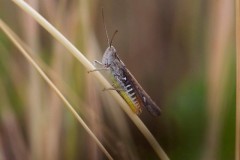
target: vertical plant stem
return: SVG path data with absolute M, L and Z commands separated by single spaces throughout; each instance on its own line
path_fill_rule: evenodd
M 44 129 L 44 122 L 40 115 L 42 115 L 43 110 L 42 105 L 42 93 L 43 89 L 41 86 L 42 81 L 41 80 L 36 70 L 35 70 L 31 67 L 29 67 L 29 73 L 28 98 L 28 105 L 26 110 L 28 114 L 28 125 L 29 139 L 31 151 L 31 159 L 43 159 L 44 155 L 43 144 L 45 137 L 44 139 L 44 134 L 42 134 Z M 36 54 L 38 53 L 39 49 L 38 26 L 36 22 L 33 18 L 25 14 L 23 17 L 22 25 L 24 30 L 24 35 L 26 40 L 30 47 L 36 50 Z M 36 8 L 38 8 L 38 1 L 36 0 L 28 0 L 30 4 Z
M 206 135 L 203 159 L 206 160 L 218 159 L 218 153 L 220 141 L 219 142 L 222 131 L 222 126 L 223 114 L 225 110 L 224 101 L 225 92 L 224 88 L 226 83 L 227 83 L 229 70 L 229 57 L 231 57 L 227 51 L 228 45 L 229 45 L 228 40 L 230 36 L 233 17 L 232 11 L 233 9 L 233 5 L 232 1 L 226 0 L 220 1 L 212 1 L 210 7 L 209 32 L 207 43 L 208 50 L 207 55 L 207 81 L 208 89 L 207 106 L 208 122 L 207 135 Z
M 96 48 L 96 41 L 94 41 L 94 32 L 91 23 L 91 17 L 90 17 L 92 9 L 97 3 L 97 1 L 94 2 L 96 3 L 91 3 L 91 1 L 80 1 L 78 9 L 78 13 L 80 14 L 80 24 L 82 27 L 81 34 L 81 39 L 86 43 L 83 43 L 83 50 L 85 50 L 88 58 L 94 58 L 96 53 L 99 53 L 98 48 Z M 94 84 L 95 84 L 93 77 L 88 75 L 84 77 L 86 79 L 84 83 L 85 83 L 86 88 L 85 92 L 87 104 L 88 104 L 92 111 L 89 112 L 88 117 L 89 127 L 90 125 L 94 132 L 99 138 L 101 140 L 103 136 L 102 132 L 103 134 L 102 128 L 98 125 L 97 121 L 101 121 L 102 117 L 102 110 L 100 106 L 100 101 L 98 91 Z M 101 159 L 101 154 L 99 154 L 99 150 L 97 148 L 96 144 L 91 141 L 87 140 L 89 143 L 86 144 L 87 150 L 87 159 L 95 160 L 100 159 Z
M 237 83 L 236 96 L 237 94 L 236 101 L 236 139 L 235 144 L 236 142 L 235 149 L 235 158 L 236 160 L 240 160 L 240 4 L 239 0 L 236 0 L 236 43 L 237 65 Z
M 45 152 L 45 160 L 56 160 L 60 159 L 61 135 L 61 131 L 63 123 L 62 122 L 63 116 L 62 103 L 61 101 L 56 94 L 52 91 L 50 92 L 49 93 L 49 98 L 48 98 L 46 103 L 49 107 L 48 106 L 45 110 L 46 114 L 45 113 L 48 124 L 45 124 L 48 131 L 45 135 L 46 135 L 44 141 L 45 140 L 44 144 L 46 145 L 44 146 Z M 58 26 L 64 31 L 68 30 L 67 26 L 71 26 L 71 24 L 67 25 L 63 25 L 65 20 L 63 15 L 66 13 L 63 11 L 65 4 L 66 0 L 61 0 L 57 2 L 53 1 L 41 1 L 41 4 L 43 4 L 43 12 L 47 13 L 49 19 L 49 16 L 55 23 Z M 54 41 L 52 46 L 53 50 L 53 54 L 51 66 L 55 72 L 56 71 L 58 75 L 65 78 L 65 77 L 69 77 L 69 67 L 63 67 L 67 60 L 66 61 L 66 56 L 64 53 L 63 46 L 58 43 Z M 55 82 L 55 84 L 59 84 L 56 81 Z

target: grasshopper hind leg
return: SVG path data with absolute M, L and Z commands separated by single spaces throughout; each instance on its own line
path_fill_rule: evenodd
M 156 116 L 160 116 L 161 115 L 161 111 L 159 107 L 155 104 L 148 104 L 147 103 L 146 108 L 152 115 Z
M 161 109 L 156 105 L 157 104 L 150 99 L 150 98 L 151 97 L 147 98 L 143 96 L 142 98 L 143 98 L 144 105 L 147 110 L 153 115 L 156 116 L 160 116 L 161 114 Z

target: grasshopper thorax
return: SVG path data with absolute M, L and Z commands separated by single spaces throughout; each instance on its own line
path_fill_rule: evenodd
M 116 53 L 116 49 L 112 46 L 109 46 L 104 53 L 102 60 L 102 64 L 106 67 L 110 67 L 113 62 L 117 57 Z

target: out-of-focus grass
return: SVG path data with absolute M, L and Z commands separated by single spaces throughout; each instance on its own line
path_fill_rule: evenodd
M 109 159 L 113 159 L 109 153 L 107 151 L 102 144 L 94 134 L 88 126 L 75 110 L 67 100 L 64 96 L 55 85 L 48 77 L 35 61 L 31 57 L 24 47 L 21 43 L 23 44 L 21 41 L 2 21 L 0 21 L 0 26 L 1 28 L 4 32 L 14 44 L 20 50 L 23 55 L 30 63 L 36 70 L 39 75 L 47 82 L 52 89 L 59 97 L 67 107 L 72 114 L 78 121 L 83 127 L 91 137 L 94 141 L 108 158 Z M 36 148 L 35 150 L 38 152 L 38 154 L 40 149 L 38 147 L 40 146 L 38 141 L 37 150 Z M 57 143 L 53 141 L 51 141 L 53 139 L 51 138 L 50 140 L 52 143 L 48 144 L 51 145 Z M 31 157 L 38 157 L 37 153 Z M 52 131 L 51 130 L 50 126 L 48 129 L 49 129 L 48 132 Z M 53 131 L 54 131 L 55 134 L 55 128 Z M 52 136 L 56 136 L 57 135 L 52 135 Z M 51 134 L 49 136 L 51 137 Z M 53 154 L 56 155 L 56 154 L 57 153 Z
M 169 115 L 172 122 L 171 133 L 174 138 L 170 141 L 174 144 L 172 144 L 170 150 L 173 156 L 172 159 L 199 159 L 201 156 L 204 137 L 204 133 L 206 129 L 206 117 L 205 98 L 206 92 L 204 80 L 201 80 L 201 76 L 197 77 L 188 78 L 191 80 L 184 80 L 180 86 L 176 90 L 172 95 L 171 99 L 169 99 L 170 109 L 168 109 Z M 189 152 L 185 152 L 186 149 Z
M 236 103 L 236 121 L 235 138 L 236 136 L 235 145 L 235 159 L 240 159 L 240 151 L 239 153 L 240 147 L 240 112 L 240 94 L 239 90 L 240 84 L 240 55 L 240 29 L 239 31 L 240 25 L 240 2 L 238 1 L 236 1 L 235 5 L 237 6 L 235 7 L 236 13 L 236 29 L 235 27 L 236 35 L 236 63 L 237 61 L 236 68 Z
M 167 153 L 171 159 L 202 159 L 209 148 L 206 144 L 211 116 L 209 112 L 210 106 L 207 101 L 209 94 L 209 66 L 217 60 L 218 56 L 208 59 L 215 46 L 208 43 L 210 38 L 219 34 L 212 34 L 220 25 L 216 26 L 215 20 L 219 17 L 215 8 L 224 4 L 227 0 L 214 3 L 209 3 L 205 1 L 141 1 L 137 3 L 133 1 L 97 1 L 93 2 L 83 1 L 61 1 L 43 0 L 38 2 L 37 9 L 75 44 L 86 53 L 88 58 L 92 60 L 96 59 L 100 60 L 103 52 L 107 45 L 101 17 L 101 7 L 104 7 L 106 23 L 110 34 L 116 29 L 120 31 L 114 40 L 114 44 L 121 58 L 133 74 L 156 102 L 164 109 L 161 118 L 153 118 L 146 111 L 140 116 Z M 92 75 L 86 74 L 86 70 L 60 46 L 42 29 L 37 24 L 38 36 L 30 35 L 37 39 L 39 47 L 34 47 L 25 37 L 31 26 L 22 18 L 27 16 L 8 0 L 0 0 L 0 15 L 3 20 L 24 39 L 34 52 L 39 53 L 36 57 L 42 60 L 51 76 L 56 75 L 55 82 L 65 91 L 66 95 L 75 106 L 87 106 L 87 108 L 82 108 L 77 109 L 99 136 L 112 154 L 118 159 L 157 159 L 151 148 L 143 137 L 126 117 L 107 93 L 101 92 L 101 87 L 94 83 Z M 17 157 L 25 160 L 24 154 L 31 157 L 32 151 L 31 133 L 29 129 L 29 121 L 35 121 L 29 117 L 30 101 L 28 92 L 29 88 L 30 67 L 4 35 L 0 31 L 0 111 L 1 115 L 0 124 L 0 159 L 7 159 Z M 103 159 L 103 155 L 94 145 L 89 137 L 68 113 L 61 109 L 63 104 L 59 101 L 43 82 L 37 82 L 42 84 L 39 92 L 40 108 L 39 117 L 41 126 L 35 126 L 39 131 L 37 138 L 43 142 L 38 151 L 44 159 Z M 228 69 L 221 72 L 225 72 L 223 77 L 219 76 L 215 83 L 224 79 L 224 83 L 220 92 L 222 103 L 220 107 L 219 131 L 216 140 L 217 148 L 211 151 L 215 153 L 215 159 L 234 159 L 235 129 L 235 60 L 234 55 L 235 51 L 233 27 L 223 30 L 231 33 L 222 45 L 227 47 L 223 50 L 224 58 L 224 64 Z M 15 123 L 10 129 L 17 125 L 20 130 L 14 129 L 12 133 L 4 127 L 10 122 Z M 18 135 L 14 146 L 7 135 Z M 20 145 L 24 150 L 22 155 L 15 151 Z M 12 121 L 6 115 L 11 115 L 16 122 Z M 215 98 L 213 89 L 211 98 Z M 224 14 L 219 16 L 227 16 L 228 12 Z M 209 15 L 215 15 L 211 20 Z M 232 20 L 228 25 L 233 26 Z M 6 108 L 10 108 L 6 113 Z

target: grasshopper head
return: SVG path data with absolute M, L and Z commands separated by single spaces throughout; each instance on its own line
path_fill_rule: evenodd
M 116 53 L 116 49 L 112 46 L 109 46 L 104 53 L 102 60 L 102 64 L 103 63 L 105 67 L 109 67 L 112 63 L 117 57 Z

